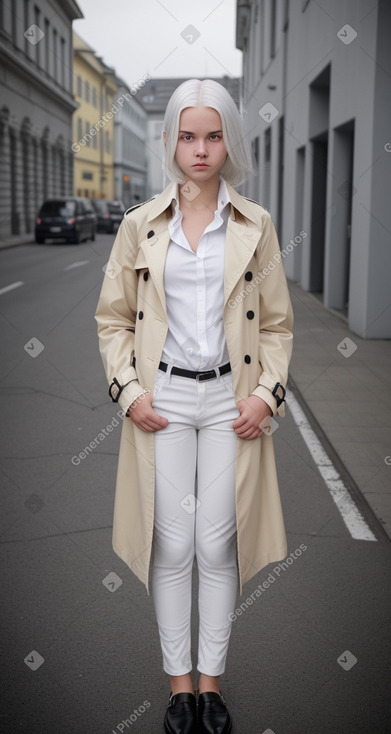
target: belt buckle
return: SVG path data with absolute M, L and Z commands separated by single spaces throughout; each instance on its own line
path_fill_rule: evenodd
M 195 378 L 197 382 L 201 382 L 209 380 L 217 377 L 218 375 L 217 370 L 218 369 L 214 368 L 212 369 L 202 373 L 202 372 L 197 374 Z M 208 373 L 210 376 L 207 377 Z

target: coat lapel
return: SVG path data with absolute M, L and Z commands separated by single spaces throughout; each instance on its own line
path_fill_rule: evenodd
M 227 223 L 227 232 L 224 271 L 224 305 L 225 305 L 254 252 L 259 241 L 261 233 L 251 208 L 243 197 L 238 194 L 228 183 L 227 185 L 231 206 L 231 213 Z M 164 289 L 164 270 L 167 252 L 170 241 L 168 226 L 171 215 L 170 207 L 173 199 L 177 196 L 177 183 L 171 183 L 153 202 L 149 210 L 147 218 L 147 234 L 140 243 L 140 250 L 136 260 L 135 268 L 148 267 L 162 306 L 164 318 L 167 319 L 165 294 Z M 242 216 L 237 219 L 235 210 L 239 211 Z M 153 231 L 153 236 L 146 236 Z

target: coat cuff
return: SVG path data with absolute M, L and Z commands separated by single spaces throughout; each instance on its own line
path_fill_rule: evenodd
M 135 379 L 124 387 L 119 397 L 118 402 L 125 414 L 131 405 L 140 395 L 145 394 L 146 390 L 139 383 L 137 379 Z

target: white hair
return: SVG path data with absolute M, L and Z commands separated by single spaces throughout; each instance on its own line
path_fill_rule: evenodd
M 163 166 L 164 173 L 170 180 L 179 183 L 185 183 L 184 175 L 175 160 L 175 155 L 178 139 L 180 115 L 185 108 L 202 106 L 213 108 L 219 113 L 222 123 L 223 139 L 228 153 L 227 158 L 220 172 L 223 179 L 233 186 L 239 186 L 246 178 L 248 172 L 253 172 L 250 153 L 247 142 L 242 118 L 232 98 L 226 89 L 220 84 L 212 80 L 205 80 L 191 79 L 180 84 L 173 93 L 168 102 L 165 114 L 163 128 L 167 135 Z

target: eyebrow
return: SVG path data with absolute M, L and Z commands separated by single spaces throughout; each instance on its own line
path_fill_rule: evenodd
M 179 130 L 180 133 L 182 133 L 194 135 L 194 132 L 183 130 Z M 222 133 L 222 130 L 215 130 L 217 131 L 212 131 L 207 134 L 211 135 L 210 134 Z

